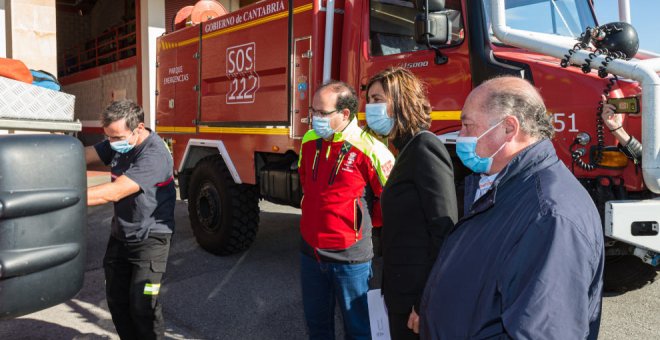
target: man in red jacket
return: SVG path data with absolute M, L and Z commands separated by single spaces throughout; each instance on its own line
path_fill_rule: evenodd
M 299 162 L 299 171 L 304 194 L 301 204 L 302 211 L 301 224 L 301 277 L 304 310 L 310 338 L 317 339 L 334 339 L 334 317 L 335 301 L 338 301 L 343 317 L 346 337 L 353 339 L 370 339 L 370 331 L 367 301 L 368 281 L 371 275 L 371 260 L 373 256 L 371 237 L 372 226 L 382 224 L 378 199 L 395 159 L 386 146 L 358 127 L 356 116 L 358 99 L 354 90 L 345 83 L 333 81 L 321 86 L 315 93 L 310 111 L 313 129 L 307 132 L 303 138 Z

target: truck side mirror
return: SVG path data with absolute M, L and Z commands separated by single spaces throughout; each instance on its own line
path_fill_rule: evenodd
M 9 135 L 0 137 L 0 320 L 20 316 L 61 303 L 73 297 L 82 287 L 84 271 L 87 218 L 86 171 L 83 146 L 76 138 L 62 135 Z
M 430 12 L 426 6 L 425 11 L 416 15 L 415 20 L 415 39 L 418 43 L 427 45 L 429 49 L 435 50 L 435 64 L 439 65 L 447 63 L 448 59 L 445 55 L 444 56 L 437 45 L 445 44 L 450 41 L 451 33 L 451 21 L 446 12 Z
M 415 19 L 415 37 L 417 42 L 421 44 L 441 45 L 445 44 L 449 41 L 452 30 L 451 24 L 451 20 L 449 20 L 447 13 L 443 12 L 437 13 L 428 13 L 428 18 L 425 13 L 419 13 Z

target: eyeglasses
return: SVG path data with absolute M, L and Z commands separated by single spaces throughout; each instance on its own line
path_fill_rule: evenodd
M 322 116 L 322 117 L 330 115 L 342 110 L 337 109 L 330 111 L 317 110 L 311 107 L 309 109 L 309 114 L 313 116 Z
M 133 131 L 127 136 L 109 136 L 104 134 L 104 139 L 110 141 L 110 142 L 126 140 L 130 139 L 134 134 L 134 131 Z

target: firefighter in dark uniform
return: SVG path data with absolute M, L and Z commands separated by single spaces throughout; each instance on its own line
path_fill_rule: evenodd
M 162 339 L 164 335 L 164 324 L 161 305 L 158 298 L 162 279 L 166 266 L 174 224 L 175 188 L 173 178 L 173 160 L 165 145 L 158 135 L 145 127 L 143 109 L 130 100 L 115 101 L 105 109 L 101 118 L 106 140 L 86 149 L 87 165 L 101 162 L 111 167 L 111 182 L 88 188 L 88 205 L 93 206 L 111 202 L 115 205 L 111 228 L 111 234 L 104 259 L 107 301 L 117 332 L 121 339 Z

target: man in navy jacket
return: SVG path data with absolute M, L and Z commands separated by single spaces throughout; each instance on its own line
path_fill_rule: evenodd
M 503 77 L 488 81 L 476 88 L 467 99 L 462 112 L 462 128 L 457 143 L 457 153 L 465 165 L 476 173 L 465 179 L 465 214 L 445 242 L 427 282 L 422 300 L 419 328 L 423 339 L 511 338 L 520 339 L 596 339 L 600 323 L 602 280 L 604 257 L 602 227 L 596 208 L 586 191 L 558 158 L 550 140 L 554 131 L 541 97 L 535 88 L 524 79 Z

